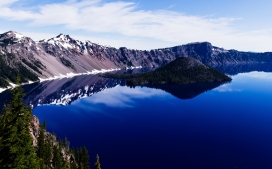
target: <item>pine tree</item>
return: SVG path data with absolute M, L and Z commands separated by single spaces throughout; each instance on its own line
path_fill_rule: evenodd
M 32 138 L 30 134 L 30 123 L 32 115 L 31 108 L 27 107 L 22 101 L 23 95 L 23 89 L 19 86 L 11 91 L 12 98 L 4 108 L 0 120 L 1 139 L 0 152 L 0 169 L 11 169 L 9 168 L 17 169 L 38 169 L 39 165 L 37 157 L 33 146 L 33 142 Z M 17 80 L 17 85 L 19 85 L 20 79 L 18 75 Z
M 43 127 L 40 126 L 40 130 L 38 138 L 38 146 L 37 153 L 38 157 L 43 159 L 45 156 L 45 140 L 44 131 Z
M 83 168 L 82 157 L 82 148 L 81 146 L 78 150 L 78 163 L 79 167 L 77 168 L 81 169 L 85 169 Z
M 46 125 L 46 120 L 44 119 L 43 127 L 45 131 L 47 126 Z
M 50 138 L 48 138 L 46 139 L 44 134 L 45 132 L 44 124 L 43 127 L 41 124 L 40 129 L 40 131 L 38 139 L 38 142 L 37 155 L 40 159 L 40 164 L 41 162 L 40 166 L 49 166 L 50 161 L 52 158 L 52 142 Z
M 96 157 L 95 169 L 101 169 L 99 158 L 98 153 Z
M 55 145 L 54 147 L 53 145 L 53 165 L 55 169 L 61 169 L 62 165 L 63 165 L 63 163 L 61 155 L 61 150 L 60 146 Z
M 44 159 L 45 155 L 45 143 L 44 130 L 42 126 L 40 126 L 40 131 L 39 133 L 37 147 L 38 145 L 37 151 L 37 155 L 40 159 L 40 167 L 41 169 L 45 168 L 45 163 Z
M 83 147 L 81 153 L 82 153 L 81 158 L 82 167 L 85 169 L 90 169 L 89 156 L 88 151 L 86 147 Z
M 46 166 L 49 166 L 50 162 L 52 158 L 53 148 L 52 144 L 53 144 L 51 139 L 47 139 L 49 140 L 46 140 L 45 145 L 44 162 Z

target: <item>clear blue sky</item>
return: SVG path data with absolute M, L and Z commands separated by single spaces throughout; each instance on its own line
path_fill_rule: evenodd
M 13 30 L 24 34 L 31 37 L 36 40 L 53 37 L 60 33 L 69 34 L 76 39 L 83 40 L 88 40 L 105 45 L 109 45 L 117 47 L 126 46 L 130 48 L 147 49 L 166 47 L 184 44 L 197 41 L 209 41 L 215 46 L 223 47 L 227 49 L 236 49 L 246 51 L 272 51 L 272 24 L 271 20 L 272 12 L 272 1 L 266 0 L 227 0 L 223 1 L 213 0 L 206 1 L 202 0 L 124 0 L 122 1 L 110 0 L 11 0 L 0 0 L 0 31 L 4 32 L 9 30 Z

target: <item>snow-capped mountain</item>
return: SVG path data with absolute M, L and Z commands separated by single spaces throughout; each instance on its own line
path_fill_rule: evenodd
M 226 50 L 213 46 L 207 42 L 202 42 L 192 43 L 185 45 L 148 51 L 128 49 L 124 47 L 118 48 L 108 47 L 96 44 L 89 41 L 82 41 L 76 40 L 67 35 L 61 34 L 53 38 L 46 40 L 42 40 L 38 42 L 33 41 L 32 39 L 14 31 L 10 31 L 0 35 L 0 63 L 2 68 L 0 71 L 0 87 L 5 87 L 11 82 L 15 81 L 14 77 L 18 73 L 22 75 L 24 82 L 37 80 L 40 78 L 48 78 L 56 76 L 65 75 L 69 73 L 87 73 L 96 70 L 103 70 L 133 67 L 158 67 L 167 63 L 181 56 L 190 56 L 200 60 L 203 64 L 214 65 L 258 63 L 271 62 L 272 60 L 272 52 L 263 53 L 241 52 L 234 50 Z

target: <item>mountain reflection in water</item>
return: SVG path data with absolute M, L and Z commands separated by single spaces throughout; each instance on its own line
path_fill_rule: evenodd
M 52 104 L 64 106 L 70 104 L 76 100 L 83 98 L 92 96 L 94 94 L 102 91 L 106 89 L 115 87 L 119 85 L 124 86 L 125 84 L 124 80 L 116 79 L 103 78 L 97 75 L 90 75 L 88 76 L 80 76 L 69 79 L 63 79 L 51 81 L 40 83 L 34 83 L 29 85 L 23 86 L 26 94 L 24 98 L 24 102 L 28 105 L 35 107 L 39 105 L 48 105 Z M 154 85 L 147 85 L 144 87 L 160 89 L 167 92 L 180 99 L 189 99 L 193 98 L 202 93 L 213 89 L 219 86 L 224 83 L 203 83 L 199 84 L 175 85 L 174 84 Z M 9 98 L 10 96 L 9 92 L 4 92 L 3 94 L 5 98 Z M 2 99 L 1 105 L 3 105 L 4 99 Z
M 219 82 L 213 83 L 203 83 L 187 84 L 183 84 L 179 85 L 175 84 L 155 84 L 145 85 L 145 87 L 159 89 L 163 90 L 167 92 L 180 99 L 191 99 L 207 91 L 211 90 L 220 86 L 221 85 L 225 84 L 226 83 Z
M 118 85 L 124 86 L 126 81 L 119 79 L 115 79 L 103 78 L 98 75 L 84 75 L 82 76 L 78 76 L 71 78 L 65 78 L 57 80 L 50 81 L 46 81 L 41 83 L 35 83 L 23 86 L 26 94 L 24 98 L 25 103 L 34 107 L 41 105 L 53 104 L 60 105 L 66 105 L 70 104 L 76 100 L 82 98 L 91 96 L 96 93 L 100 92 L 108 88 L 112 88 Z M 190 99 L 195 97 L 199 95 L 204 92 L 211 90 L 218 87 L 224 83 L 205 83 L 203 84 L 174 85 L 166 84 L 168 85 L 146 85 L 146 87 L 160 89 L 165 91 L 180 99 Z M 259 71 L 272 72 L 272 63 L 268 63 L 264 64 L 241 64 L 237 65 L 215 66 L 214 67 L 219 70 L 231 75 L 235 75 L 242 72 Z M 146 69 L 142 68 L 144 69 L 121 70 L 115 73 L 125 73 L 129 74 L 136 73 L 140 73 L 153 70 L 154 69 Z M 10 98 L 10 91 L 6 91 L 0 94 L 0 108 L 1 110 L 5 101 Z
M 254 71 L 265 72 L 272 72 L 272 63 L 254 63 L 250 64 L 239 64 L 221 65 L 217 65 L 211 66 L 218 70 L 223 72 L 229 75 L 236 75 L 240 73 L 246 73 Z

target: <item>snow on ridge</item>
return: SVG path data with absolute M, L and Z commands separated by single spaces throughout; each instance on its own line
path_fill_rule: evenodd
M 90 72 L 88 71 L 85 73 L 72 73 L 72 72 L 65 74 L 67 75 L 59 74 L 59 76 L 56 76 L 45 79 L 41 78 L 39 78 L 40 82 L 47 81 L 55 80 L 58 79 L 67 78 L 71 78 L 75 76 L 87 75 L 91 75 L 91 74 L 93 75 L 101 73 L 111 72 L 113 71 L 122 70 L 119 68 L 115 68 L 117 69 L 105 69 L 97 70 L 95 69 Z
M 48 40 L 47 39 L 47 43 L 54 45 L 55 45 L 55 41 L 52 39 Z
M 60 45 L 67 49 L 70 48 L 72 48 L 72 46 L 68 43 L 59 43 Z
M 22 34 L 15 32 L 14 33 L 17 39 L 20 39 L 24 37 Z
M 126 67 L 126 69 L 142 69 L 142 66 L 135 66 L 137 67 L 129 66 L 131 67 Z
M 6 90 L 8 89 L 4 88 L 0 88 L 0 93 L 1 93 Z
M 46 40 L 43 41 L 46 42 L 50 44 L 55 45 L 61 46 L 66 49 L 70 48 L 74 48 L 78 47 L 76 45 L 80 46 L 81 48 L 83 44 L 83 42 L 76 40 L 75 39 L 76 44 L 71 43 L 71 37 L 70 39 L 69 35 L 59 34 L 61 35 L 59 35 L 56 37 Z
M 0 93 L 4 92 L 6 90 L 16 87 L 17 85 L 13 83 L 9 83 L 10 85 L 6 88 L 0 88 Z
M 66 78 L 71 78 L 76 76 L 87 75 L 93 75 L 103 73 L 115 71 L 122 70 L 119 68 L 113 69 L 113 68 L 111 69 L 103 69 L 99 70 L 95 69 L 90 72 L 90 71 L 85 72 L 87 73 L 71 73 L 73 72 L 68 73 L 65 75 L 59 74 L 59 76 L 57 76 L 51 77 L 46 79 L 42 78 L 39 77 L 39 82 L 49 81 L 54 80 Z M 0 93 L 1 93 L 6 90 L 12 88 L 16 87 L 18 85 L 11 83 L 10 82 L 10 86 L 6 88 L 0 88 Z M 142 66 L 134 67 L 130 66 L 132 67 L 127 67 L 127 69 L 137 69 L 142 68 Z M 33 81 L 30 81 L 27 83 L 22 84 L 22 85 L 34 83 Z

